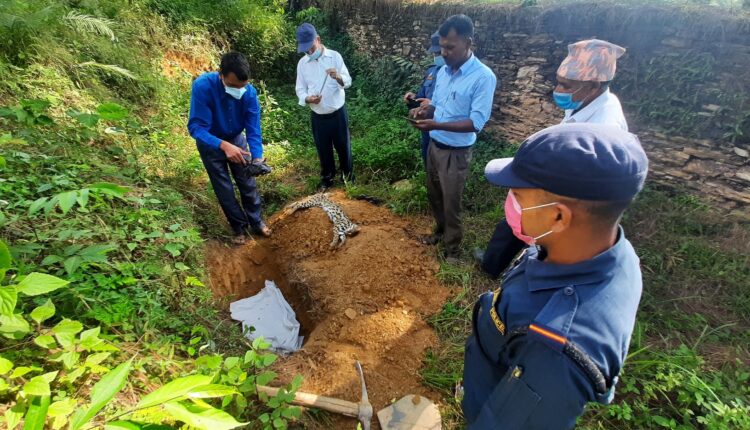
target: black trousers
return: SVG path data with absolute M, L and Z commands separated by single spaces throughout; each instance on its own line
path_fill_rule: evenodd
M 526 243 L 515 237 L 507 221 L 503 219 L 498 224 L 486 248 L 481 266 L 484 271 L 490 276 L 495 279 L 507 268 L 519 252 L 526 247 Z
M 348 180 L 353 179 L 353 166 L 348 119 L 348 115 L 345 105 L 333 113 L 323 115 L 312 112 L 311 117 L 312 132 L 321 166 L 321 180 L 328 185 L 332 182 L 336 174 L 336 166 L 334 156 L 334 149 L 338 156 L 340 170 Z
M 257 189 L 255 178 L 248 175 L 242 165 L 230 162 L 222 150 L 205 147 L 199 144 L 198 148 L 200 156 L 220 205 L 231 227 L 235 234 L 243 233 L 249 228 L 258 228 L 261 223 L 261 199 Z M 248 146 L 244 134 L 241 134 L 229 142 L 243 149 L 248 150 Z M 242 206 L 238 203 L 230 176 L 230 171 L 239 191 Z

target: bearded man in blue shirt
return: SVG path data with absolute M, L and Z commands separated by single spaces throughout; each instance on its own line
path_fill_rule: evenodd
M 256 180 L 245 166 L 250 163 L 263 164 L 263 156 L 260 120 L 261 113 L 256 89 L 249 83 L 250 67 L 246 58 L 240 52 L 230 52 L 222 55 L 219 71 L 203 74 L 193 82 L 189 118 L 187 127 L 191 136 L 195 139 L 199 153 L 221 207 L 234 233 L 233 243 L 242 245 L 247 239 L 245 235 L 248 230 L 268 238 L 272 232 L 261 219 L 261 199 L 257 189 Z M 241 205 L 236 199 L 230 172 L 239 190 Z

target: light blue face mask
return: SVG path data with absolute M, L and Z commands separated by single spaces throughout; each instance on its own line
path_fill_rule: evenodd
M 225 85 L 225 92 L 234 98 L 238 100 L 242 98 L 242 97 L 246 91 L 245 87 L 241 88 L 237 88 L 231 87 Z
M 435 56 L 434 59 L 434 64 L 439 67 L 441 67 L 445 65 L 446 64 L 445 61 L 444 57 L 440 56 Z
M 564 110 L 577 110 L 582 106 L 583 102 L 581 101 L 573 101 L 573 95 L 578 92 L 582 88 L 580 88 L 572 93 L 553 92 L 553 98 L 558 107 Z
M 323 52 L 322 48 L 318 48 L 313 54 L 307 54 L 309 58 L 309 61 L 313 61 L 317 60 L 321 56 Z

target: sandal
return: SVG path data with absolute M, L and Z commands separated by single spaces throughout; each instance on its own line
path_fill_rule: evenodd
M 254 228 L 253 229 L 254 232 L 259 235 L 267 238 L 272 236 L 272 231 L 265 223 L 261 223 L 260 225 Z
M 238 234 L 234 236 L 233 236 L 231 240 L 231 242 L 235 245 L 242 245 L 246 243 L 247 241 L 247 237 L 243 234 Z

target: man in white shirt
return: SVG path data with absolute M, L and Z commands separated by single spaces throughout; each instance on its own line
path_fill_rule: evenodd
M 333 150 L 338 154 L 339 166 L 345 181 L 353 181 L 352 158 L 347 112 L 345 106 L 345 89 L 350 87 L 352 80 L 340 54 L 324 46 L 313 25 L 305 22 L 296 29 L 298 52 L 307 54 L 300 59 L 297 67 L 296 92 L 301 106 L 310 106 L 312 131 L 321 166 L 321 188 L 326 189 L 332 186 L 336 175 L 336 168 Z
M 609 91 L 609 83 L 615 77 L 617 59 L 625 53 L 625 49 L 609 42 L 596 39 L 590 39 L 568 45 L 568 54 L 559 67 L 557 73 L 557 84 L 553 93 L 554 102 L 566 112 L 562 123 L 596 123 L 616 126 L 624 131 L 628 131 L 628 126 L 620 103 L 617 97 Z M 485 250 L 475 249 L 474 254 L 475 259 L 484 272 L 493 278 L 497 278 L 525 246 L 523 242 L 515 238 L 508 224 L 504 218 L 497 226 Z
M 628 132 L 628 126 L 619 99 L 609 91 L 609 83 L 613 79 L 616 69 L 616 60 L 624 54 L 625 49 L 609 42 L 595 39 L 591 39 L 575 43 L 568 46 L 569 53 L 558 69 L 557 74 L 557 85 L 554 91 L 553 96 L 556 104 L 566 112 L 562 123 L 595 123 L 615 125 Z

